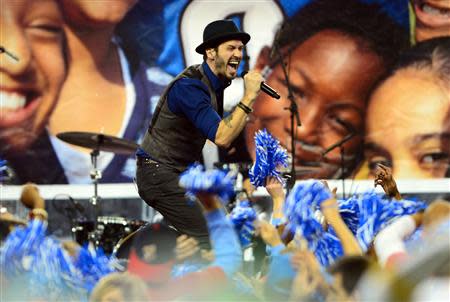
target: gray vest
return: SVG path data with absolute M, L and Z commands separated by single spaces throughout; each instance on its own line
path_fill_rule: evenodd
M 203 147 L 207 139 L 195 125 L 184 116 L 179 116 L 171 112 L 168 106 L 167 97 L 169 91 L 175 82 L 181 78 L 193 78 L 201 80 L 208 88 L 211 99 L 211 104 L 216 111 L 218 110 L 216 94 L 203 70 L 202 65 L 194 65 L 187 68 L 174 79 L 167 87 L 161 96 L 155 111 L 148 130 L 141 144 L 141 148 L 145 151 L 155 160 L 174 168 L 180 172 L 185 170 L 187 166 L 196 161 L 200 161 Z

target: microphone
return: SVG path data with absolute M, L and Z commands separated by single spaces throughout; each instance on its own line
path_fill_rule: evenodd
M 262 91 L 272 97 L 276 99 L 280 99 L 280 96 L 277 91 L 268 85 L 264 82 L 261 82 L 261 87 L 260 85 L 261 91 Z M 242 71 L 241 77 L 244 77 L 248 72 L 249 71 L 244 71 L 243 73 Z

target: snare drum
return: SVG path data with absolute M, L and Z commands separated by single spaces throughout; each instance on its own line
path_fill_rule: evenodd
M 74 240 L 79 244 L 83 246 L 84 245 L 89 242 L 90 239 L 92 239 L 92 235 L 95 227 L 94 221 L 86 220 L 77 220 L 71 230 Z
M 104 216 L 100 216 L 97 220 L 96 235 L 96 246 L 101 246 L 106 254 L 112 254 L 114 247 L 118 242 L 121 239 L 125 237 L 141 227 L 146 222 L 137 220 L 131 220 L 121 217 Z

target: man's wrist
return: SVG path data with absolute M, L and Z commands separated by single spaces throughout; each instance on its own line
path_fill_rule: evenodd
M 256 94 L 254 95 L 249 94 L 245 94 L 243 98 L 241 99 L 241 103 L 242 103 L 249 107 L 253 107 L 252 106 L 257 96 Z
M 242 102 L 239 102 L 237 105 L 237 107 L 243 110 L 246 114 L 250 114 L 253 110 L 253 109 L 246 105 Z

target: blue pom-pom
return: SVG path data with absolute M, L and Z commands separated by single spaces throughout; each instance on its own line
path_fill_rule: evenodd
M 353 234 L 354 235 L 356 235 L 359 225 L 359 213 L 358 198 L 357 196 L 353 196 L 345 200 L 338 200 L 337 203 L 338 201 L 339 212 L 344 222 Z
M 18 292 L 11 286 L 11 295 L 21 299 L 28 297 L 34 298 L 38 297 L 52 301 L 63 301 L 67 300 L 82 301 L 87 301 L 88 294 L 102 277 L 115 271 L 109 258 L 103 254 L 102 250 L 89 249 L 85 247 L 80 249 L 77 259 L 73 262 L 72 258 L 67 253 L 57 239 L 46 235 L 47 223 L 34 219 L 25 227 L 19 227 L 9 234 L 0 253 L 0 264 L 2 272 L 13 284 L 18 284 L 27 291 L 23 292 Z
M 239 236 L 240 242 L 242 247 L 245 248 L 251 245 L 252 238 L 254 234 L 255 229 L 254 222 L 257 216 L 255 210 L 251 206 L 249 201 L 245 200 L 236 205 L 229 215 L 229 218 L 234 226 L 235 229 Z
M 112 266 L 110 258 L 106 256 L 101 248 L 98 249 L 90 248 L 86 245 L 80 249 L 77 259 L 75 261 L 75 266 L 80 274 L 80 278 L 82 282 L 82 286 L 90 293 L 100 279 L 105 276 L 116 271 Z
M 286 229 L 290 232 L 297 234 L 308 242 L 308 248 L 314 253 L 321 265 L 327 266 L 343 254 L 342 247 L 333 230 L 325 231 L 320 223 L 315 216 L 315 212 L 320 209 L 320 204 L 326 200 L 332 197 L 331 193 L 322 182 L 314 180 L 308 180 L 296 184 L 286 200 L 284 211 L 288 222 Z
M 249 172 L 251 183 L 256 187 L 264 186 L 267 177 L 276 177 L 280 182 L 284 184 L 284 180 L 281 176 L 280 172 L 276 168 L 280 166 L 287 167 L 288 163 L 287 162 L 288 158 L 287 151 L 280 146 L 279 141 L 274 138 L 266 129 L 256 132 L 255 139 L 256 158 L 252 167 Z
M 33 298 L 33 299 L 40 298 L 52 301 L 73 300 L 86 300 L 88 294 L 82 287 L 79 280 L 79 275 L 70 258 L 63 249 L 59 241 L 51 237 L 46 236 L 47 224 L 39 220 L 31 220 L 26 227 L 18 227 L 12 232 L 8 236 L 2 248 L 0 255 L 0 264 L 2 272 L 12 284 L 8 294 L 20 299 Z M 16 286 L 20 286 L 20 291 Z
M 216 194 L 220 197 L 223 204 L 228 203 L 235 193 L 234 188 L 236 177 L 231 171 L 227 172 L 217 169 L 205 171 L 204 167 L 199 164 L 192 164 L 186 171 L 181 174 L 179 182 L 180 186 L 185 188 L 188 197 L 192 197 L 201 192 Z
M 420 201 L 402 200 L 395 200 L 385 199 L 373 192 L 367 192 L 358 199 L 359 215 L 359 224 L 357 232 L 357 239 L 364 252 L 366 251 L 379 231 L 388 225 L 393 219 L 401 216 L 413 214 L 426 208 L 426 204 Z

